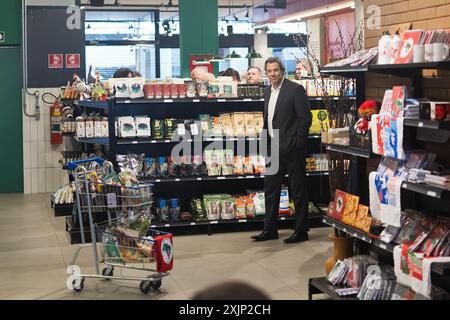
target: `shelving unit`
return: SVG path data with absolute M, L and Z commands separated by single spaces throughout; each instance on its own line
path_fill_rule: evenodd
M 386 74 L 412 78 L 413 84 L 416 89 L 416 94 L 421 94 L 421 90 L 423 70 L 439 69 L 450 70 L 450 60 L 445 62 L 396 65 L 372 65 L 361 67 L 322 68 L 321 73 L 361 79 L 365 83 L 366 74 L 370 72 Z M 433 210 L 440 208 L 439 214 L 448 214 L 448 210 L 442 208 L 448 208 L 450 191 L 425 184 L 418 184 L 405 181 L 402 185 L 402 208 L 416 209 Z M 438 121 L 405 119 L 404 126 L 415 130 L 404 132 L 409 135 L 417 131 L 417 140 L 447 143 L 449 139 L 450 121 Z M 376 248 L 392 258 L 395 245 L 384 243 L 374 236 L 347 225 L 328 216 L 322 216 L 322 222 L 357 239 L 356 243 L 369 245 L 369 249 Z M 332 145 L 327 145 L 326 148 L 331 151 L 347 154 L 360 159 L 357 163 L 359 172 L 365 172 L 365 164 L 364 160 L 378 156 L 374 155 L 368 150 L 362 150 L 357 148 Z M 434 263 L 431 269 L 431 282 L 450 292 L 450 263 L 440 264 Z M 309 299 L 316 293 L 324 293 L 333 299 L 342 299 L 335 292 L 334 287 L 329 284 L 326 278 L 310 278 L 309 283 Z M 365 87 L 358 86 L 357 97 L 364 97 Z M 403 201 L 406 192 L 412 193 L 414 201 Z M 424 196 L 425 200 L 415 201 L 419 196 Z M 351 179 L 352 184 L 356 181 Z M 368 175 L 363 175 L 366 179 Z

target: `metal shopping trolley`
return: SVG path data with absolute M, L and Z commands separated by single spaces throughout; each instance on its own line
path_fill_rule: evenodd
M 67 280 L 67 288 L 78 292 L 83 290 L 85 278 L 96 278 L 140 281 L 140 290 L 144 293 L 148 293 L 152 289 L 157 289 L 161 286 L 163 278 L 173 266 L 173 243 L 171 234 L 155 230 L 149 228 L 151 223 L 152 185 L 148 184 L 140 184 L 136 186 L 124 186 L 120 183 L 104 183 L 115 175 L 112 164 L 100 158 L 95 158 L 70 162 L 66 167 L 72 171 L 76 188 L 76 210 L 80 224 L 83 245 L 77 248 L 71 263 L 67 268 L 66 272 L 70 275 Z M 93 246 L 94 263 L 96 274 L 83 274 L 76 261 L 82 249 Z M 85 244 L 83 222 L 83 213 L 88 215 L 92 244 Z M 122 276 L 122 268 L 153 272 L 145 277 Z M 107 212 L 108 220 L 95 224 L 93 215 L 99 212 Z M 119 276 L 114 276 L 114 268 L 120 268 Z M 100 263 L 106 265 L 100 274 Z M 98 255 L 98 249 L 102 251 Z

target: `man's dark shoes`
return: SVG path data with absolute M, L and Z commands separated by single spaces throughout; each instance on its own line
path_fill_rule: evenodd
M 278 236 L 278 232 L 272 233 L 272 232 L 270 233 L 266 231 L 264 231 L 260 234 L 255 236 L 250 237 L 256 242 L 271 240 L 274 240 L 279 238 Z
M 288 244 L 293 243 L 297 243 L 309 240 L 309 237 L 307 232 L 303 232 L 299 233 L 298 232 L 294 232 L 290 237 L 284 240 L 285 243 Z

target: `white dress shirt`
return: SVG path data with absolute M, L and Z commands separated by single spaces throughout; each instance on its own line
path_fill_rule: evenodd
M 283 78 L 280 84 L 277 88 L 274 88 L 272 84 L 271 89 L 271 94 L 268 105 L 268 132 L 271 138 L 275 137 L 274 136 L 273 131 L 273 126 L 272 124 L 275 111 L 276 104 L 278 99 L 279 93 L 284 80 L 284 78 Z

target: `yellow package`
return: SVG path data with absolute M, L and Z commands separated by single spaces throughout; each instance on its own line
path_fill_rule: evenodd
M 238 112 L 237 112 L 233 114 L 233 122 L 234 128 L 235 130 L 234 135 L 238 137 L 245 137 L 246 134 L 245 129 L 245 118 L 244 113 Z
M 344 209 L 343 218 L 343 222 L 351 226 L 355 226 L 356 220 L 356 216 L 359 203 L 359 197 L 354 195 L 347 194 L 346 197 L 346 205 Z
M 364 223 L 368 214 L 369 209 L 368 207 L 363 205 L 359 205 L 358 208 L 358 209 L 355 222 L 355 227 L 362 230 L 364 226 Z
M 370 230 L 372 222 L 372 218 L 368 216 L 367 215 L 362 224 L 362 228 L 361 228 L 364 232 L 369 233 L 370 233 Z
M 319 110 L 311 110 L 312 118 L 312 122 L 311 126 L 309 130 L 309 134 L 321 134 L 322 131 L 326 131 L 326 129 L 330 127 L 330 124 L 327 110 L 321 109 L 317 109 Z
M 246 113 L 244 114 L 245 124 L 245 128 L 246 136 L 249 137 L 255 137 L 256 135 L 255 124 L 254 117 L 252 113 Z
M 254 121 L 255 131 L 258 136 L 261 132 L 262 132 L 264 124 L 264 120 L 263 113 L 261 112 L 253 112 Z
M 234 134 L 234 130 L 232 122 L 232 119 L 230 114 L 221 114 L 219 117 L 220 122 L 222 126 L 223 133 L 227 136 L 232 137 Z

